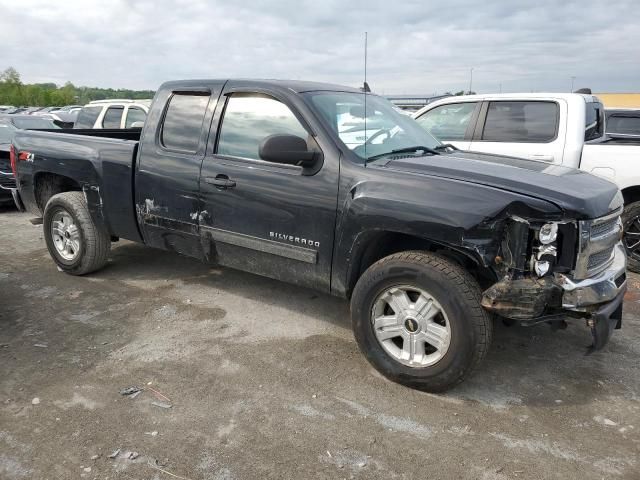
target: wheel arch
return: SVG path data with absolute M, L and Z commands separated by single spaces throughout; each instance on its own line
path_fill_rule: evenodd
M 41 213 L 44 213 L 45 206 L 50 198 L 57 194 L 69 191 L 82 191 L 81 185 L 75 180 L 69 177 L 59 174 L 47 172 L 39 172 L 34 175 L 33 183 L 34 187 L 34 192 L 36 204 Z
M 624 199 L 624 204 L 628 206 L 628 204 L 640 201 L 640 185 L 631 186 L 627 187 L 622 190 L 622 194 Z
M 482 286 L 489 285 L 496 281 L 495 272 L 484 266 L 478 254 L 469 248 L 433 240 L 428 238 L 396 231 L 384 230 L 378 230 L 362 233 L 355 243 L 351 253 L 345 286 L 346 290 L 346 297 L 350 298 L 356 283 L 362 274 L 373 264 L 383 258 L 396 253 L 411 250 L 419 250 L 437 253 L 458 264 L 470 273 L 478 282 Z

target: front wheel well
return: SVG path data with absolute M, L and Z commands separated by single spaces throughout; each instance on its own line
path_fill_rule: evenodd
M 36 204 L 41 212 L 44 213 L 45 206 L 51 197 L 57 194 L 70 191 L 83 191 L 79 183 L 71 178 L 62 175 L 50 173 L 38 173 L 34 179 L 34 188 Z
M 622 194 L 624 199 L 625 206 L 630 204 L 636 202 L 640 201 L 640 186 L 631 186 L 622 190 Z
M 432 252 L 447 258 L 462 267 L 474 277 L 481 286 L 489 285 L 495 282 L 495 278 L 487 268 L 480 264 L 479 260 L 470 252 L 447 245 L 412 235 L 395 232 L 376 232 L 367 235 L 363 241 L 364 246 L 359 249 L 359 253 L 353 259 L 347 284 L 347 297 L 350 298 L 357 281 L 368 268 L 379 260 L 393 254 L 411 250 L 416 250 Z

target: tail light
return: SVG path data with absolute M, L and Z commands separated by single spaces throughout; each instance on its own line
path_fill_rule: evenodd
M 16 154 L 16 150 L 14 146 L 10 144 L 10 163 L 13 174 L 17 180 L 17 161 L 33 161 L 34 155 L 29 152 L 21 151 Z
M 15 147 L 12 145 L 10 145 L 10 164 L 13 174 L 17 179 L 17 173 L 16 160 Z

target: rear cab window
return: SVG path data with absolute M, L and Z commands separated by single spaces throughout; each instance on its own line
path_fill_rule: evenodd
M 83 107 L 80 111 L 73 128 L 81 128 L 92 129 L 102 110 L 102 106 L 91 106 L 89 107 Z
M 202 126 L 210 97 L 209 93 L 193 92 L 176 92 L 170 99 L 165 115 L 160 134 L 160 143 L 165 149 L 187 153 L 197 153 L 202 131 Z
M 490 142 L 525 143 L 549 143 L 557 138 L 559 121 L 559 104 L 552 101 L 491 101 L 488 106 L 486 118 L 481 140 Z
M 102 121 L 102 127 L 106 129 L 120 129 L 121 125 L 122 116 L 124 111 L 124 106 L 109 106 L 106 111 Z
M 608 117 L 606 131 L 611 134 L 640 136 L 640 111 L 637 115 L 627 114 L 613 114 Z
M 141 122 L 144 123 L 146 119 L 147 114 L 141 108 L 132 106 L 127 109 L 125 128 L 132 128 L 133 124 L 137 122 Z

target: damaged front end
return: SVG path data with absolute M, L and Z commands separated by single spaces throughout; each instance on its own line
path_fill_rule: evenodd
M 545 322 L 557 327 L 566 327 L 566 318 L 584 318 L 591 331 L 594 340 L 589 351 L 599 350 L 606 345 L 614 329 L 621 328 L 622 302 L 626 287 L 626 256 L 620 240 L 622 229 L 619 210 L 604 217 L 586 221 L 534 221 L 512 216 L 505 222 L 499 254 L 495 256 L 492 267 L 500 280 L 484 291 L 481 305 L 492 313 L 528 326 Z

